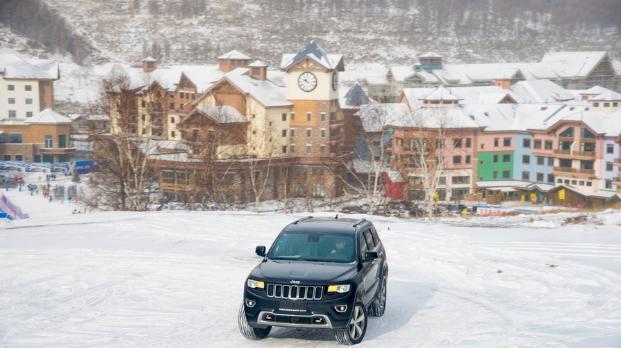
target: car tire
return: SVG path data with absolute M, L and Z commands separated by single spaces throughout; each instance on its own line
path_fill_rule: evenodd
M 366 331 L 368 318 L 366 309 L 362 303 L 356 303 L 352 310 L 351 316 L 346 328 L 335 330 L 335 338 L 340 344 L 347 345 L 354 345 L 360 343 L 364 338 Z
M 385 312 L 387 295 L 387 279 L 385 275 L 381 282 L 380 288 L 377 296 L 369 308 L 369 316 L 379 317 L 383 316 Z
M 263 339 L 267 337 L 272 329 L 271 325 L 266 328 L 262 329 L 258 328 L 254 328 L 249 325 L 246 318 L 245 311 L 245 307 L 243 303 L 239 309 L 238 318 L 238 326 L 240 331 L 242 335 L 248 339 L 255 340 Z

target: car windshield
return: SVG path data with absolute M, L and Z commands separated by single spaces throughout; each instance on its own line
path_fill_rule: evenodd
M 321 261 L 322 262 L 337 262 L 346 263 L 353 262 L 355 257 L 355 245 L 353 235 L 348 234 L 323 232 L 322 233 L 304 232 L 284 232 L 278 237 L 269 253 L 268 258 L 275 260 Z

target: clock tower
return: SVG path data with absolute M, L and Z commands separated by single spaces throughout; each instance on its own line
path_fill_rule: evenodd
M 317 158 L 332 157 L 338 153 L 338 141 L 341 137 L 343 130 L 338 127 L 342 125 L 342 117 L 338 103 L 338 73 L 344 70 L 343 56 L 338 54 L 329 54 L 312 40 L 301 50 L 295 54 L 286 54 L 282 56 L 281 68 L 287 75 L 286 97 L 293 105 L 289 118 L 291 129 L 289 133 L 293 155 L 308 158 Z
M 338 88 L 338 73 L 344 71 L 343 55 L 329 54 L 320 47 L 314 41 L 310 41 L 299 53 L 282 55 L 281 68 L 287 75 L 286 98 L 293 105 L 289 117 L 289 156 L 295 159 L 294 173 L 306 173 L 295 177 L 293 190 L 308 197 L 333 197 L 339 194 L 341 184 L 333 170 L 327 170 L 326 167 L 335 168 L 339 167 L 340 162 L 337 157 L 342 155 L 340 147 L 344 140 L 343 117 L 339 107 Z

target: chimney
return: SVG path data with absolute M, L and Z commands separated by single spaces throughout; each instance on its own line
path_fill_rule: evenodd
M 511 89 L 512 85 L 511 80 L 509 79 L 498 79 L 494 81 L 496 86 L 503 89 Z
M 154 58 L 149 56 L 149 57 L 144 58 L 142 62 L 143 72 L 145 73 L 149 73 L 159 68 L 159 62 Z
M 268 65 L 263 62 L 258 60 L 247 66 L 251 69 L 250 76 L 255 79 L 263 81 L 267 79 L 267 69 Z
M 226 73 L 231 71 L 237 68 L 243 68 L 247 67 L 249 62 L 252 61 L 250 57 L 239 51 L 233 50 L 218 57 L 219 66 L 220 70 Z

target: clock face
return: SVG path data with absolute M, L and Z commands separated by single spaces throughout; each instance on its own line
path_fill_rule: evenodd
M 333 91 L 337 91 L 338 85 L 338 73 L 334 72 L 332 76 L 332 87 Z
M 317 79 L 315 75 L 313 73 L 309 72 L 304 72 L 299 76 L 298 81 L 298 85 L 300 89 L 306 92 L 310 92 L 314 90 L 316 88 L 317 84 Z

